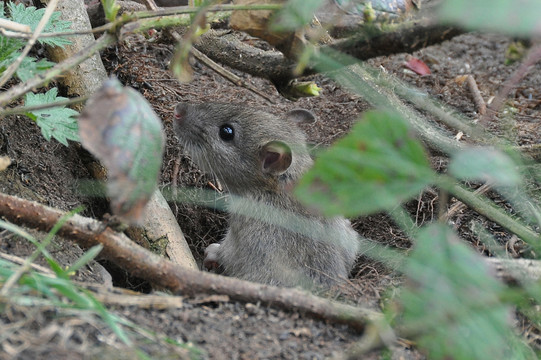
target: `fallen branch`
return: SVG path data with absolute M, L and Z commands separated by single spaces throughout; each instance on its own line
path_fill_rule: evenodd
M 176 293 L 191 295 L 204 293 L 228 295 L 232 300 L 261 303 L 280 308 L 297 310 L 318 318 L 348 325 L 355 329 L 363 330 L 368 323 L 381 319 L 381 314 L 373 310 L 347 305 L 324 299 L 297 289 L 285 289 L 188 269 L 177 265 L 148 251 L 128 239 L 124 234 L 115 232 L 98 221 L 75 214 L 62 226 L 57 235 L 76 242 L 85 249 L 101 243 L 104 247 L 100 255 L 108 259 L 132 274 L 159 286 L 169 289 Z M 13 223 L 42 231 L 48 232 L 65 213 L 38 203 L 3 194 L 0 194 L 0 216 Z
M 330 50 L 338 51 L 352 56 L 360 60 L 365 60 L 380 56 L 386 56 L 403 52 L 412 52 L 428 46 L 443 42 L 463 33 L 460 29 L 434 24 L 428 20 L 423 19 L 396 26 L 392 32 L 383 31 L 374 27 L 361 36 L 339 41 L 329 45 L 322 46 L 318 49 L 324 53 Z M 215 61 L 258 77 L 266 78 L 277 84 L 284 84 L 297 77 L 313 74 L 317 71 L 312 67 L 306 67 L 303 73 L 294 75 L 293 71 L 296 65 L 295 61 L 287 58 L 282 53 L 275 51 L 264 51 L 242 43 L 234 34 L 211 31 L 202 36 L 194 45 L 199 50 Z

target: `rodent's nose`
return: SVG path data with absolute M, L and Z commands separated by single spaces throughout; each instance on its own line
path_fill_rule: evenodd
M 178 103 L 174 110 L 174 119 L 176 123 L 182 123 L 186 116 L 186 108 L 185 104 L 181 103 Z

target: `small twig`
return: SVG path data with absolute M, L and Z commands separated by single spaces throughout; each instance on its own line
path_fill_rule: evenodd
M 43 33 L 38 36 L 38 39 L 56 37 L 82 36 L 90 34 L 101 33 L 109 30 L 113 27 L 114 23 L 107 23 L 107 24 L 87 30 L 71 31 L 59 32 Z M 33 33 L 19 32 L 5 32 L 5 30 L 0 27 L 0 33 L 7 37 L 14 38 L 26 39 L 30 39 Z
M 460 201 L 456 203 L 446 212 L 442 218 L 443 220 L 447 221 L 453 216 L 457 213 L 467 208 L 468 207 L 464 203 Z M 484 184 L 476 190 L 474 192 L 475 195 L 480 195 L 484 194 L 491 189 L 491 185 L 488 184 Z
M 525 77 L 530 70 L 537 62 L 541 60 L 541 44 L 530 49 L 526 58 L 521 64 L 517 70 L 513 73 L 511 77 L 507 79 L 489 107 L 489 111 L 485 115 L 480 118 L 479 123 L 485 125 L 489 122 L 493 121 L 494 117 L 500 110 L 503 104 L 508 97 L 512 89 L 516 87 L 521 80 Z
M 67 59 L 56 65 L 44 73 L 37 75 L 33 78 L 25 82 L 15 86 L 0 94 L 0 107 L 2 107 L 34 88 L 37 88 L 47 83 L 68 71 L 75 66 L 78 65 L 95 54 L 97 51 L 101 50 L 109 45 L 114 43 L 117 39 L 115 35 L 109 33 L 105 33 L 95 42 L 72 57 Z
M 71 105 L 78 104 L 84 102 L 88 99 L 88 96 L 83 96 L 75 98 L 56 102 L 50 103 L 24 107 L 19 107 L 8 109 L 0 109 L 0 116 L 5 116 L 17 114 L 25 114 L 29 112 L 45 109 L 56 107 L 70 106 Z
M 0 257 L 13 263 L 21 265 L 25 265 L 24 264 L 26 260 L 20 257 L 0 252 Z M 46 275 L 53 276 L 55 276 L 54 272 L 53 272 L 49 269 L 44 267 L 33 263 L 29 266 L 33 269 L 42 273 Z
M 181 294 L 195 294 L 199 293 L 228 295 L 233 301 L 258 302 L 285 309 L 302 311 L 315 317 L 346 324 L 355 329 L 362 330 L 369 323 L 381 319 L 381 314 L 372 310 L 348 305 L 324 299 L 301 290 L 280 288 L 194 270 L 179 266 L 145 249 L 131 241 L 122 233 L 118 233 L 99 222 L 76 214 L 63 224 L 57 235 L 76 242 L 84 248 L 89 248 L 98 244 L 104 245 L 100 255 L 110 260 L 133 275 Z M 64 214 L 60 211 L 34 202 L 3 194 L 0 194 L 0 216 L 14 223 L 47 232 L 53 227 Z
M 217 73 L 235 85 L 241 87 L 245 88 L 263 98 L 272 104 L 276 104 L 273 100 L 255 87 L 247 82 L 243 81 L 242 79 L 231 72 L 227 70 L 212 60 L 204 54 L 194 47 L 192 47 L 190 51 L 198 60 Z
M 486 113 L 486 104 L 479 90 L 476 82 L 473 76 L 471 75 L 467 75 L 466 79 L 466 83 L 470 92 L 472 96 L 477 109 L 477 112 L 481 115 L 485 115 Z
M 150 11 L 155 11 L 159 9 L 154 0 L 143 0 L 147 9 L 152 10 Z
M 252 85 L 244 81 L 239 77 L 224 68 L 212 60 L 210 58 L 193 46 L 190 49 L 190 53 L 197 59 L 202 63 L 221 76 L 235 85 L 245 88 L 260 96 L 269 102 L 269 103 L 274 104 L 275 102 L 266 95 L 260 91 Z M 178 42 L 182 41 L 182 36 L 175 31 L 172 31 L 171 34 L 176 41 Z
M 3 74 L 0 78 L 0 87 L 4 85 L 12 76 L 16 72 L 18 68 L 33 46 L 36 42 L 38 37 L 43 30 L 47 24 L 54 11 L 59 0 L 51 0 L 47 7 L 32 36 L 21 53 L 13 63 L 5 70 Z
M 8 36 L 7 34 L 20 33 L 24 33 L 28 35 L 29 36 L 31 36 L 31 28 L 27 25 L 22 24 L 6 19 L 4 19 L 0 18 L 0 31 L 3 35 Z

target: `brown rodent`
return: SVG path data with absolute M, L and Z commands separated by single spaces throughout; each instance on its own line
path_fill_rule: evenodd
M 185 150 L 202 170 L 214 173 L 232 195 L 229 207 L 230 216 L 227 234 L 221 244 L 212 244 L 207 249 L 206 265 L 217 263 L 222 267 L 224 274 L 252 281 L 281 286 L 297 286 L 310 287 L 314 284 L 328 286 L 346 279 L 354 262 L 358 249 L 357 235 L 347 219 L 341 217 L 325 218 L 311 212 L 291 194 L 292 188 L 313 163 L 306 145 L 306 137 L 296 122 L 314 120 L 313 115 L 308 110 L 294 110 L 281 118 L 243 105 L 205 103 L 197 105 L 181 103 L 176 106 L 174 114 L 174 130 Z

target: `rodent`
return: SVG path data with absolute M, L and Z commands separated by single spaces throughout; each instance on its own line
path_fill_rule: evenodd
M 220 244 L 212 244 L 207 248 L 205 265 L 219 264 L 225 275 L 272 285 L 292 287 L 297 286 L 309 288 L 314 285 L 328 287 L 346 279 L 354 263 L 358 249 L 357 234 L 347 219 L 340 217 L 326 218 L 314 213 L 298 201 L 291 192 L 295 184 L 313 163 L 306 144 L 306 136 L 296 123 L 314 120 L 314 115 L 306 110 L 294 110 L 280 117 L 242 105 L 211 103 L 197 104 L 179 103 L 174 110 L 174 131 L 185 151 L 203 171 L 214 173 L 235 199 L 229 206 L 229 226 L 226 236 Z

